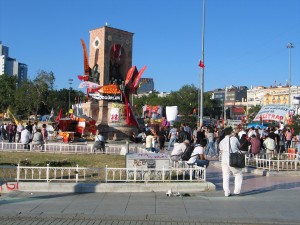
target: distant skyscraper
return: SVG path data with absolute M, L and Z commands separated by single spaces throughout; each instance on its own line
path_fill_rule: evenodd
M 141 78 L 139 82 L 139 84 L 141 84 L 140 88 L 138 89 L 137 93 L 140 94 L 152 91 L 154 91 L 154 83 L 153 78 Z
M 17 76 L 18 80 L 18 83 L 20 83 L 25 80 L 27 79 L 27 65 L 23 63 L 18 62 L 16 59 L 9 57 L 9 49 L 8 47 L 3 45 L 1 41 L 0 42 L 0 75 L 6 74 L 12 76 Z

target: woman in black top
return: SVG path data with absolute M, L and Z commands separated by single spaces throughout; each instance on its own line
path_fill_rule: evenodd
M 164 127 L 160 127 L 158 132 L 157 133 L 159 143 L 160 149 L 160 150 L 164 150 L 165 143 L 166 139 L 166 133 L 164 129 Z
M 240 144 L 240 148 L 239 149 L 244 153 L 248 153 L 249 142 L 248 141 L 246 138 L 247 135 L 245 134 L 244 133 L 241 137 L 240 141 L 239 139 Z

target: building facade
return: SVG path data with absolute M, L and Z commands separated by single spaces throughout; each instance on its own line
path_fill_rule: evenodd
M 246 104 L 247 96 L 247 92 L 248 88 L 245 86 L 236 87 L 232 85 L 230 86 L 224 88 L 226 89 L 216 89 L 212 91 L 211 96 L 212 99 L 219 100 L 221 103 L 223 108 L 222 110 L 222 114 L 219 118 L 230 119 L 239 119 L 243 116 L 245 115 Z
M 289 86 L 279 86 L 271 87 L 267 88 L 262 86 L 258 86 L 250 89 L 247 92 L 247 110 L 251 108 L 258 105 L 262 106 L 269 105 L 288 105 L 290 104 L 292 108 L 297 108 L 298 106 L 294 100 L 295 97 L 299 96 L 300 92 L 300 86 L 291 86 L 291 91 L 289 91 Z
M 9 49 L 8 47 L 3 45 L 1 41 L 0 42 L 0 75 L 6 74 L 10 76 L 17 76 L 18 82 L 19 84 L 23 81 L 27 79 L 27 75 L 28 69 L 26 64 L 18 62 L 16 59 L 10 57 L 9 54 Z

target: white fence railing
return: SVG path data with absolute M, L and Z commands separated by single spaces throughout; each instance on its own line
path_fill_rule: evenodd
M 175 182 L 184 181 L 197 182 L 206 180 L 206 169 L 202 167 L 194 166 L 190 168 L 173 168 L 151 169 L 129 168 L 108 168 L 107 166 L 104 168 L 86 168 L 77 166 L 75 167 L 48 167 L 43 167 L 21 166 L 0 166 L 0 172 L 1 176 L 0 181 L 27 181 L 66 182 L 138 182 Z
M 50 143 L 44 144 L 43 149 L 40 149 L 35 146 L 31 145 L 30 144 L 30 149 L 24 149 L 24 145 L 20 143 L 13 143 L 3 142 L 4 141 L 0 142 L 0 151 L 42 151 L 52 153 L 94 153 L 93 144 L 94 143 L 88 144 L 76 144 L 54 143 Z M 121 144 L 118 145 L 114 144 L 107 144 L 105 148 L 106 155 L 107 154 L 120 154 L 121 152 L 126 153 L 146 153 L 146 152 L 145 148 L 137 145 Z M 97 153 L 101 151 L 97 150 L 96 153 Z
M 267 154 L 256 155 L 254 156 L 251 154 L 246 154 L 245 157 L 246 166 L 252 166 L 260 169 L 279 171 L 300 171 L 300 164 L 299 155 L 297 154 L 285 153 L 283 154 L 271 156 Z

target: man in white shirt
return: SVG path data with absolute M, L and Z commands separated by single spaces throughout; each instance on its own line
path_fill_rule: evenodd
M 266 151 L 266 155 L 269 157 L 271 157 L 274 153 L 276 146 L 276 144 L 274 140 L 267 135 L 265 141 L 264 139 L 263 145 Z
M 246 134 L 244 127 L 243 129 L 242 127 L 238 134 L 239 139 L 241 139 L 242 135 L 245 134 Z
M 249 128 L 247 135 L 249 139 L 250 137 L 251 139 L 252 135 L 255 135 L 256 137 L 256 133 L 254 127 L 253 127 Z
M 189 145 L 190 144 L 189 140 L 185 140 L 184 142 L 180 143 L 176 143 L 175 142 L 174 147 L 171 154 L 171 160 L 174 161 L 179 161 L 181 158 L 181 156 Z
M 206 167 L 206 169 L 209 165 L 209 161 L 205 159 L 205 148 L 207 144 L 207 140 L 205 139 L 201 139 L 200 142 L 200 144 L 195 147 L 192 153 L 190 158 L 187 162 L 188 166 L 189 165 L 197 164 L 197 166 L 204 167 Z
M 222 140 L 219 145 L 220 149 L 222 153 L 222 164 L 223 184 L 223 188 L 225 196 L 227 197 L 231 196 L 230 188 L 229 187 L 230 173 L 232 173 L 235 178 L 234 187 L 234 194 L 236 195 L 240 195 L 241 188 L 243 179 L 242 168 L 238 168 L 232 167 L 229 166 L 229 156 L 230 152 L 235 152 L 239 151 L 240 144 L 239 143 L 238 139 L 234 136 L 232 136 L 232 127 L 228 127 L 224 129 L 224 132 L 225 136 Z
M 21 131 L 21 140 L 20 140 L 23 145 L 24 145 L 24 149 L 29 149 L 30 151 L 29 147 L 29 143 L 31 138 L 31 134 L 29 130 L 28 131 L 27 126 L 25 129 Z
M 146 135 L 146 141 L 145 146 L 147 151 L 156 152 L 156 154 L 159 150 L 160 149 L 156 149 L 153 143 L 155 141 L 154 137 L 151 132 L 152 131 L 147 131 L 146 133 L 147 137 Z
M 21 137 L 21 133 L 24 128 L 22 124 L 23 123 L 19 123 L 17 127 L 18 141 L 17 141 L 19 144 Z

